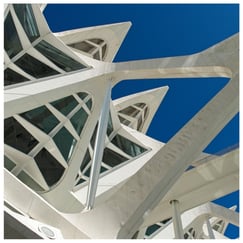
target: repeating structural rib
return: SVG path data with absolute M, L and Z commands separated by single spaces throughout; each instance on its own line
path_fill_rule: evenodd
M 227 85 L 194 116 L 168 143 L 133 176 L 104 204 L 96 208 L 82 219 L 87 223 L 83 230 L 90 231 L 87 219 L 91 219 L 96 214 L 96 219 L 97 229 L 99 224 L 98 215 L 106 215 L 106 225 L 102 225 L 102 232 L 97 231 L 90 237 L 99 238 L 131 238 L 137 230 L 142 224 L 144 220 L 162 199 L 184 172 L 191 162 L 196 159 L 203 150 L 210 142 L 238 112 L 239 108 L 239 91 L 238 82 L 239 78 L 238 69 L 238 34 L 214 46 L 201 53 L 186 57 L 170 58 L 164 64 L 160 59 L 153 61 L 142 62 L 127 63 L 117 67 L 117 71 L 120 67 L 120 79 L 128 78 L 155 77 L 161 77 L 163 72 L 164 77 L 191 76 L 198 76 L 202 77 L 211 76 L 225 76 L 231 78 Z

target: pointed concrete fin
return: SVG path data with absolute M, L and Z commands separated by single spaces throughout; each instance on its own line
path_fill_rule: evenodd
M 114 100 L 113 103 L 117 111 L 118 112 L 123 109 L 129 106 L 133 105 L 137 103 L 145 103 L 148 107 L 148 114 L 145 118 L 142 127 L 140 131 L 145 134 L 156 112 L 167 92 L 169 88 L 168 86 L 158 88 L 154 89 L 143 92 L 138 93 L 127 96 Z
M 104 56 L 103 61 L 110 62 L 112 62 L 124 39 L 131 25 L 131 22 L 122 22 L 124 23 L 119 23 L 92 27 L 76 29 L 57 33 L 55 33 L 55 36 L 62 40 L 66 45 L 76 44 L 82 46 L 82 42 L 86 40 L 95 39 L 99 39 L 103 40 L 107 44 L 106 48 L 106 52 Z M 90 57 L 90 53 L 79 50 L 83 53 L 81 54 L 85 54 Z
M 48 4 L 39 4 L 41 12 L 43 12 L 45 9 L 47 5 Z

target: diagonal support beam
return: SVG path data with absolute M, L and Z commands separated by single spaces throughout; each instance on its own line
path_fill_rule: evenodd
M 96 138 L 95 142 L 93 159 L 92 164 L 89 183 L 87 197 L 86 206 L 86 210 L 90 210 L 94 207 L 95 199 L 97 188 L 99 178 L 102 159 L 104 149 L 106 133 L 107 129 L 109 114 L 110 107 L 111 91 L 111 86 L 110 84 L 107 88 L 107 92 L 105 96 L 101 111 L 98 125 Z

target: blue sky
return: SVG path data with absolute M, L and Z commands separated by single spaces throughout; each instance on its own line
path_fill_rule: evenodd
M 50 28 L 53 32 L 57 32 L 72 29 L 127 21 L 131 21 L 132 25 L 114 61 L 116 62 L 143 59 L 185 55 L 192 54 L 203 50 L 231 36 L 239 31 L 239 4 L 65 4 L 52 4 L 47 6 L 44 13 L 47 19 Z M 130 80 L 122 81 L 113 89 L 112 94 L 113 99 L 137 92 L 159 87 L 166 85 L 170 88 L 153 121 L 148 131 L 148 135 L 165 143 L 224 86 L 229 81 L 225 78 L 192 78 L 190 79 Z M 232 119 L 232 120 L 210 144 L 205 150 L 205 152 L 212 153 L 217 153 L 229 147 L 239 143 L 239 114 Z M 235 204 L 239 205 L 239 193 L 237 192 L 216 201 L 219 204 L 229 207 Z M 227 231 L 227 235 L 233 238 L 238 237 L 239 233 L 237 229 L 233 226 Z

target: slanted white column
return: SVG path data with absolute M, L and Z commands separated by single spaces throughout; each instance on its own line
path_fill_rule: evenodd
M 206 220 L 207 227 L 208 233 L 208 235 L 210 239 L 215 239 L 214 233 L 210 223 L 209 221 L 209 217 L 207 215 Z
M 107 129 L 109 114 L 110 107 L 111 91 L 111 85 L 109 84 L 104 100 L 99 119 L 96 138 L 94 148 L 94 152 L 89 181 L 88 191 L 87 195 L 86 206 L 86 210 L 90 210 L 94 207 L 95 197 L 97 189 L 98 182 L 100 171 L 102 158 L 104 149 L 106 133 Z
M 173 222 L 175 237 L 175 239 L 184 239 L 184 234 L 182 225 L 181 216 L 179 208 L 179 201 L 177 200 L 173 200 L 169 203 L 172 205 L 173 213 Z

